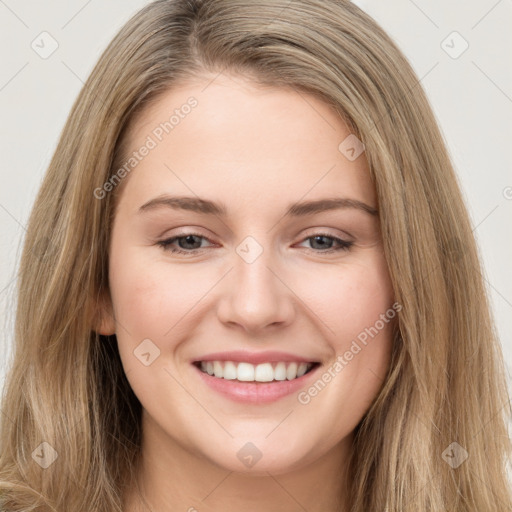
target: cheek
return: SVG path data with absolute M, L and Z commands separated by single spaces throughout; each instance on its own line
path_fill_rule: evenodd
M 126 329 L 135 338 L 139 336 L 150 337 L 164 332 L 165 327 L 164 322 L 167 316 L 167 329 L 169 329 L 170 313 L 174 309 L 172 302 L 176 296 L 172 286 L 166 285 L 162 279 L 158 280 L 150 268 L 146 265 L 139 265 L 133 258 L 127 257 L 111 271 L 111 291 L 116 319 L 120 327 Z
M 328 328 L 326 332 L 336 353 L 342 353 L 350 347 L 351 341 L 363 333 L 361 337 L 364 338 L 364 332 L 378 322 L 378 330 L 383 332 L 383 336 L 389 329 L 385 327 L 392 322 L 388 321 L 383 324 L 380 320 L 392 307 L 394 299 L 392 285 L 385 260 L 380 253 L 371 254 L 363 261 L 351 263 L 327 273 L 322 278 L 320 273 L 314 280 L 310 280 L 303 289 L 308 298 L 308 305 L 324 322 Z M 395 313 L 392 309 L 391 314 L 393 319 Z
M 363 264 L 354 264 L 340 272 L 333 273 L 329 285 L 329 292 L 326 297 L 319 293 L 315 296 L 314 308 L 329 327 L 329 332 L 325 331 L 331 348 L 331 359 L 317 381 L 299 397 L 299 403 L 316 408 L 325 412 L 334 432 L 344 432 L 353 429 L 366 412 L 382 386 L 389 364 L 393 340 L 393 328 L 397 315 L 397 308 L 393 307 L 394 301 L 392 286 L 384 259 L 377 255 Z
M 170 385 L 169 375 L 163 371 L 170 364 L 169 355 L 175 351 L 180 341 L 187 336 L 187 330 L 191 330 L 187 315 L 204 292 L 198 295 L 197 285 L 177 266 L 173 267 L 162 262 L 156 250 L 152 251 L 146 247 L 134 248 L 123 250 L 113 250 L 111 255 L 110 270 L 110 288 L 116 322 L 116 333 L 119 351 L 125 372 L 133 389 L 147 407 L 162 393 L 162 385 Z
M 113 251 L 111 256 L 110 269 L 110 281 L 111 293 L 116 319 L 119 325 L 120 334 L 127 331 L 132 339 L 149 338 L 161 339 L 186 313 L 191 306 L 198 298 L 198 282 L 201 278 L 194 281 L 186 278 L 187 272 L 176 266 L 172 266 L 165 264 L 157 250 L 153 250 L 147 247 L 131 248 L 125 251 Z

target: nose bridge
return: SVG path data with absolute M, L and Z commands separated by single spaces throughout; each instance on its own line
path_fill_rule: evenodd
M 269 241 L 272 237 L 267 237 L 261 242 L 254 237 L 248 236 L 235 248 L 234 266 L 223 295 L 222 306 L 219 310 L 220 319 L 224 322 L 233 322 L 243 325 L 246 330 L 259 330 L 273 324 L 290 322 L 293 311 L 293 306 L 289 291 L 278 276 L 281 265 L 277 262 Z

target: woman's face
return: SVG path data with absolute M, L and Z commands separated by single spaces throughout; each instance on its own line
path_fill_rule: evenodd
M 383 385 L 392 344 L 393 293 L 382 246 L 375 193 L 362 147 L 328 105 L 310 95 L 289 89 L 263 89 L 243 79 L 223 76 L 173 89 L 146 110 L 129 132 L 126 173 L 114 222 L 110 250 L 109 275 L 114 321 L 104 318 L 100 331 L 104 334 L 116 333 L 125 374 L 143 407 L 144 439 L 157 439 L 163 454 L 179 449 L 228 470 L 281 473 L 308 464 L 348 443 L 352 433 Z

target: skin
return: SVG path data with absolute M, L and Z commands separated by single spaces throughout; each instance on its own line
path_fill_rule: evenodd
M 354 198 L 377 209 L 377 202 L 364 153 L 352 162 L 337 147 L 351 132 L 329 106 L 311 95 L 284 88 L 262 88 L 242 78 L 224 75 L 174 87 L 143 112 L 127 134 L 130 152 L 140 148 L 152 130 L 193 95 L 199 103 L 124 179 L 113 226 L 109 265 L 110 298 L 105 300 L 105 312 L 98 330 L 103 334 L 116 334 L 125 373 L 143 408 L 143 456 L 137 479 L 148 506 L 157 511 L 295 511 L 302 508 L 310 512 L 347 509 L 348 464 L 354 431 L 380 390 L 389 364 L 392 341 L 391 321 L 307 404 L 298 403 L 297 392 L 268 404 L 237 403 L 205 386 L 190 362 L 212 352 L 244 349 L 253 352 L 277 349 L 322 362 L 317 379 L 347 350 L 359 333 L 376 322 L 393 304 L 393 292 L 382 245 L 378 216 L 351 207 L 293 218 L 283 216 L 289 204 L 299 201 L 338 197 Z M 229 212 L 226 218 L 164 207 L 139 212 L 141 205 L 162 194 L 191 195 L 224 203 Z M 264 251 L 249 265 L 235 250 L 248 235 L 254 238 Z M 147 338 L 161 351 L 149 366 L 142 364 L 133 351 Z M 253 467 L 245 467 L 236 453 L 250 441 L 263 455 Z M 191 232 L 206 238 L 176 240 L 171 246 L 190 252 L 186 255 L 170 253 L 157 242 Z M 133 512 L 146 510 L 134 484 L 126 497 L 126 511 Z M 339 247 L 333 238 L 310 238 L 323 233 L 354 242 L 350 249 L 327 253 L 326 249 Z

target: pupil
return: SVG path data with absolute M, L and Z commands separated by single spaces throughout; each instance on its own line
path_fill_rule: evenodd
M 195 243 L 193 241 L 196 236 L 194 235 L 188 235 L 183 239 L 185 240 L 185 244 L 191 243 L 191 244 Z M 197 242 L 196 243 L 197 245 Z
M 318 236 L 314 237 L 314 240 L 316 244 L 320 238 L 321 241 L 321 239 L 325 239 L 325 236 L 321 235 L 322 236 Z M 321 248 L 325 248 L 326 243 L 320 243 Z

